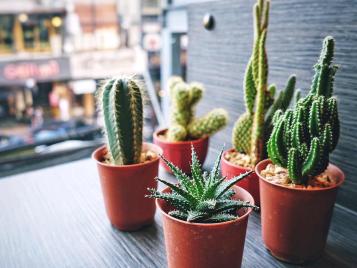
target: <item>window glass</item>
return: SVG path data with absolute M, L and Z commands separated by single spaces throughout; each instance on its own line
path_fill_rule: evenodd
M 0 16 L 0 53 L 2 53 L 11 52 L 13 45 L 13 34 L 12 30 L 13 30 L 14 21 L 13 16 L 7 15 L 4 15 Z

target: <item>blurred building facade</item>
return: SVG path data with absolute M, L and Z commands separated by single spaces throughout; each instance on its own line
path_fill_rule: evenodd
M 121 48 L 122 33 L 118 14 L 120 7 L 117 0 L 2 0 L 0 6 L 0 118 L 15 118 L 19 120 L 25 119 L 31 115 L 38 106 L 42 108 L 45 116 L 56 119 L 66 120 L 70 117 L 86 117 L 90 118 L 95 114 L 93 94 L 98 80 L 122 73 L 135 73 L 134 54 L 133 50 L 129 48 Z
M 148 62 L 149 71 L 154 83 L 156 90 L 159 91 L 160 89 L 161 73 L 160 74 L 161 62 L 161 36 L 161 0 L 141 0 L 141 44 L 143 49 L 147 52 Z

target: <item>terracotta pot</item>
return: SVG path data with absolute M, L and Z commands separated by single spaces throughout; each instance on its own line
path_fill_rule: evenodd
M 107 150 L 104 145 L 92 153 L 92 158 L 96 161 L 100 179 L 107 215 L 112 225 L 121 230 L 126 231 L 132 231 L 140 228 L 153 222 L 156 208 L 154 200 L 149 199 L 144 196 L 148 193 L 146 188 L 157 188 L 157 182 L 155 178 L 158 174 L 159 156 L 152 161 L 138 164 L 118 166 L 110 165 L 103 162 L 104 156 Z M 147 143 L 143 143 L 143 150 L 149 150 L 161 155 L 162 151 L 157 145 Z
M 224 152 L 222 157 L 221 166 L 221 170 L 222 176 L 226 176 L 229 180 L 230 179 L 248 171 L 251 171 L 252 169 L 232 164 L 232 163 L 227 160 L 226 160 L 224 156 L 228 153 L 229 153 L 235 150 L 233 148 Z M 249 192 L 253 197 L 255 202 L 259 207 L 260 203 L 259 184 L 259 179 L 255 172 L 253 172 L 253 173 L 241 181 L 236 184 L 238 186 L 243 188 Z
M 162 129 L 164 130 L 159 130 L 154 133 L 153 138 L 155 144 L 162 148 L 164 157 L 182 170 L 187 174 L 191 173 L 190 161 L 191 157 L 191 144 L 193 145 L 197 154 L 199 161 L 203 164 L 206 158 L 207 152 L 208 150 L 209 138 L 207 137 L 195 140 L 189 141 L 170 142 L 165 140 L 160 136 L 164 135 L 167 129 Z M 164 167 L 167 172 L 171 173 L 171 171 L 161 159 L 161 166 Z
M 240 267 L 242 259 L 248 219 L 251 209 L 243 209 L 239 211 L 240 217 L 237 219 L 229 222 L 205 224 L 201 223 L 190 223 L 172 217 L 167 214 L 172 208 L 166 201 L 160 200 L 156 201 L 157 207 L 161 210 L 163 217 L 163 224 L 166 250 L 168 263 L 168 267 L 173 268 L 198 268 L 221 267 Z M 252 202 L 254 201 L 250 194 L 240 187 L 234 186 L 236 193 L 234 198 Z M 167 187 L 164 192 L 170 191 Z
M 332 187 L 308 189 L 287 187 L 271 183 L 266 180 L 259 174 L 271 162 L 269 159 L 260 162 L 256 166 L 256 172 L 260 179 L 261 216 L 262 228 L 262 234 L 265 245 L 272 255 L 281 260 L 293 263 L 302 263 L 315 260 L 323 253 L 327 238 L 330 223 L 338 188 L 344 181 L 344 173 L 336 166 L 329 164 L 327 171 L 330 175 L 338 179 L 338 184 Z

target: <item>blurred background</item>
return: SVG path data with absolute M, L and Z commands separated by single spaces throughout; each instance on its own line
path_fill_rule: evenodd
M 146 141 L 151 139 L 153 129 L 164 121 L 160 103 L 163 96 L 162 85 L 172 73 L 185 76 L 187 37 L 184 31 L 174 35 L 166 43 L 167 48 L 163 49 L 163 10 L 169 6 L 171 1 L 146 0 L 0 0 L 0 177 L 86 157 L 103 142 L 95 102 L 95 91 L 103 79 L 122 74 L 135 74 L 145 82 L 147 96 L 145 104 L 145 125 L 144 134 Z M 170 64 L 166 68 L 160 69 L 160 53 L 162 49 L 174 55 Z

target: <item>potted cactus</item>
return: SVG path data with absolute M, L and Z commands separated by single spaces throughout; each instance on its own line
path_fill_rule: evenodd
M 255 22 L 254 27 L 255 34 L 252 54 L 247 66 L 244 79 L 244 88 L 246 112 L 240 116 L 234 125 L 232 136 L 232 143 L 234 147 L 223 154 L 222 167 L 222 172 L 223 176 L 227 176 L 228 179 L 250 170 L 254 170 L 255 165 L 260 161 L 264 159 L 266 154 L 265 142 L 269 137 L 272 127 L 271 123 L 274 112 L 279 109 L 285 111 L 288 107 L 294 94 L 296 79 L 294 75 L 290 77 L 284 90 L 281 90 L 277 98 L 274 97 L 277 87 L 273 84 L 268 87 L 268 64 L 265 46 L 267 36 L 270 1 L 266 0 L 262 0 L 255 4 L 253 9 Z M 254 172 L 249 177 L 241 181 L 239 185 L 249 191 L 255 199 L 256 204 L 260 204 L 259 197 L 259 180 Z
M 257 209 L 251 196 L 248 192 L 234 184 L 250 174 L 250 171 L 228 181 L 221 177 L 219 169 L 222 152 L 217 159 L 211 172 L 203 172 L 196 153 L 192 145 L 192 179 L 172 163 L 162 157 L 162 159 L 172 171 L 178 181 L 177 185 L 161 179 L 157 179 L 168 187 L 160 193 L 155 189 L 149 189 L 150 193 L 149 197 L 157 199 L 156 203 L 163 216 L 163 224 L 168 263 L 168 267 L 240 267 L 243 253 L 248 217 L 252 209 Z
M 329 155 L 336 147 L 339 136 L 339 122 L 336 98 L 332 96 L 334 77 L 337 67 L 332 64 L 334 49 L 334 38 L 326 37 L 323 43 L 323 48 L 318 62 L 315 66 L 315 73 L 309 94 L 304 98 L 300 99 L 293 110 L 287 110 L 284 115 L 280 110 L 276 112 L 273 119 L 274 127 L 268 143 L 268 154 L 270 159 L 261 162 L 255 167 L 260 179 L 261 207 L 262 232 L 264 243 L 274 256 L 282 260 L 295 263 L 301 263 L 315 259 L 323 253 L 338 188 L 344 182 L 344 173 L 336 166 L 329 163 Z
M 227 123 L 228 119 L 228 115 L 226 111 L 222 109 L 214 109 L 204 116 L 199 118 L 195 118 L 195 107 L 201 98 L 204 92 L 204 88 L 202 84 L 193 82 L 189 84 L 185 83 L 180 77 L 172 77 L 169 81 L 169 87 L 171 102 L 171 123 L 168 129 L 159 130 L 154 133 L 154 143 L 162 147 L 165 158 L 172 162 L 186 173 L 190 173 L 190 163 L 186 160 L 190 158 L 191 150 L 191 143 L 195 146 L 200 163 L 203 163 L 206 157 L 208 149 L 209 137 L 224 127 Z M 169 172 L 172 171 L 161 161 L 162 166 Z
M 155 178 L 158 174 L 159 159 L 158 155 L 162 153 L 161 149 L 156 145 L 142 142 L 143 116 L 143 106 L 141 89 L 137 81 L 131 78 L 122 77 L 110 79 L 104 83 L 102 87 L 98 90 L 97 99 L 98 107 L 102 113 L 104 121 L 104 135 L 106 139 L 106 145 L 101 147 L 94 151 L 92 157 L 97 164 L 107 214 L 112 225 L 121 230 L 129 231 L 137 229 L 152 222 L 154 218 L 155 210 L 155 202 L 151 202 L 145 198 L 146 190 L 149 187 L 154 189 L 157 185 Z

